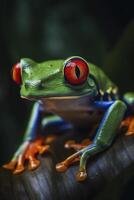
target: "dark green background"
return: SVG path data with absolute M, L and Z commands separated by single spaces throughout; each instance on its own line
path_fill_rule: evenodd
M 30 109 L 32 104 L 25 100 L 20 99 L 19 94 L 19 87 L 11 80 L 11 73 L 12 65 L 18 61 L 22 57 L 27 57 L 35 59 L 37 61 L 41 61 L 49 59 L 59 59 L 74 55 L 79 55 L 103 68 L 116 83 L 120 88 L 122 93 L 129 90 L 134 91 L 133 77 L 134 73 L 134 60 L 133 56 L 134 42 L 134 33 L 133 8 L 132 1 L 100 1 L 94 0 L 90 1 L 79 0 L 69 1 L 57 0 L 59 1 L 49 0 L 22 0 L 10 1 L 4 0 L 0 2 L 0 110 L 0 162 L 1 164 L 8 160 L 16 149 L 21 140 L 27 122 Z
M 17 62 L 23 57 L 28 57 L 40 61 L 51 59 L 67 58 L 68 56 L 79 55 L 103 68 L 104 70 L 120 88 L 122 93 L 126 91 L 134 91 L 134 83 L 133 79 L 134 73 L 134 56 L 133 52 L 134 46 L 134 18 L 132 1 L 126 0 L 128 1 L 88 0 L 89 1 L 79 0 L 68 1 L 60 0 L 56 1 L 52 0 L 0 0 L 0 110 L 0 164 L 7 162 L 11 157 L 13 153 L 21 142 L 22 138 L 27 122 L 32 103 L 25 100 L 20 99 L 19 94 L 19 87 L 12 81 L 11 74 L 12 65 Z M 133 192 L 133 187 L 129 187 L 133 184 L 133 178 L 121 199 L 131 199 L 131 195 Z

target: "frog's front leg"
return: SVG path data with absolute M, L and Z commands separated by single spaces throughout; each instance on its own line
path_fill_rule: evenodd
M 24 171 L 25 167 L 25 160 L 28 160 L 29 162 L 28 166 L 29 170 L 31 170 L 36 168 L 39 166 L 40 162 L 36 157 L 36 154 L 39 153 L 41 154 L 49 150 L 49 145 L 44 143 L 45 139 L 42 137 L 38 137 L 37 133 L 40 117 L 40 105 L 38 102 L 34 104 L 30 119 L 26 132 L 24 136 L 23 142 L 13 156 L 13 157 L 9 163 L 4 165 L 3 167 L 7 169 L 13 170 L 13 173 L 16 174 L 20 173 L 20 172 Z
M 56 165 L 56 167 L 57 171 L 62 172 L 66 170 L 71 164 L 78 160 L 79 156 L 80 157 L 80 161 L 79 172 L 78 172 L 76 177 L 78 181 L 83 181 L 87 177 L 86 168 L 87 159 L 91 156 L 100 152 L 104 150 L 109 146 L 110 146 L 115 136 L 116 132 L 116 130 L 120 124 L 124 116 L 124 114 L 126 110 L 126 106 L 122 101 L 118 100 L 114 101 L 116 102 L 111 103 L 111 105 L 107 110 L 103 118 L 99 128 L 92 144 L 89 145 L 83 149 L 75 153 L 62 162 Z

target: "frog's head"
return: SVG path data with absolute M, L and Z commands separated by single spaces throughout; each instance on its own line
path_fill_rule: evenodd
M 25 98 L 32 99 L 38 99 L 46 97 L 60 98 L 62 97 L 66 98 L 73 97 L 78 97 L 84 95 L 88 95 L 92 97 L 96 96 L 98 92 L 97 87 L 97 86 L 93 77 L 90 73 L 90 67 L 88 63 L 82 58 L 77 56 L 73 57 L 71 57 L 65 60 L 58 60 L 48 61 L 41 63 L 37 63 L 34 61 L 30 59 L 26 58 L 21 59 L 20 62 L 15 65 L 13 69 L 13 79 L 18 83 L 21 85 L 21 96 Z

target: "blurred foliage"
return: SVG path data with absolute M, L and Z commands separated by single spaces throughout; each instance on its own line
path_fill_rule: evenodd
M 0 155 L 0 162 L 2 163 L 8 160 L 16 149 L 21 140 L 27 122 L 31 104 L 25 100 L 20 99 L 19 94 L 19 88 L 11 81 L 11 66 L 15 63 L 22 57 L 29 57 L 34 59 L 37 61 L 42 61 L 48 59 L 54 59 L 65 58 L 72 55 L 79 55 L 96 64 L 103 67 L 110 76 L 120 87 L 122 91 L 133 90 L 133 71 L 134 73 L 133 64 L 134 63 L 132 54 L 134 46 L 134 33 L 133 12 L 133 7 L 128 0 L 125 4 L 121 1 L 91 1 L 77 0 L 71 1 L 55 0 L 16 0 L 12 1 L 2 0 L 0 2 L 0 86 L 0 101 L 1 111 L 0 120 L 1 124 L 0 129 L 0 144 L 1 148 Z
M 132 20 L 128 25 L 123 33 L 121 37 L 115 46 L 110 52 L 107 57 L 106 56 L 104 67 L 105 65 L 105 71 L 110 74 L 110 75 L 115 82 L 118 83 L 119 88 L 121 88 L 121 91 L 124 92 L 127 90 L 132 91 L 134 91 L 134 83 L 133 79 L 134 69 L 134 57 L 133 59 L 134 51 L 134 20 Z
M 1 108 L 0 121 L 0 144 L 1 148 L 0 153 L 0 164 L 2 164 L 11 158 L 13 153 L 21 142 L 22 138 L 28 119 L 29 114 L 32 104 L 31 102 L 24 100 L 19 97 L 19 87 L 12 82 L 11 73 L 12 65 L 18 61 L 23 57 L 28 57 L 40 61 L 51 59 L 67 58 L 68 56 L 79 55 L 103 68 L 113 81 L 118 85 L 122 93 L 129 90 L 134 91 L 133 77 L 134 71 L 134 61 L 133 57 L 134 47 L 134 22 L 133 5 L 132 1 L 128 1 L 114 0 L 110 1 L 104 0 L 72 0 L 74 1 L 66 0 L 11 0 L 0 0 L 0 104 Z M 131 195 L 131 191 L 127 189 L 123 199 L 129 198 Z M 128 188 L 132 188 L 132 184 L 130 183 Z M 128 191 L 130 191 L 129 197 L 128 195 Z

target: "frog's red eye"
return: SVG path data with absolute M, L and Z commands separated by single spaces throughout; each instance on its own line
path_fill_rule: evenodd
M 12 76 L 13 80 L 18 84 L 21 84 L 21 68 L 20 63 L 18 63 L 14 65 L 12 71 Z
M 68 83 L 74 85 L 78 85 L 82 84 L 86 81 L 89 74 L 89 71 L 87 62 L 81 58 L 77 57 L 74 57 L 72 58 L 66 62 L 65 61 L 64 74 L 65 78 Z

